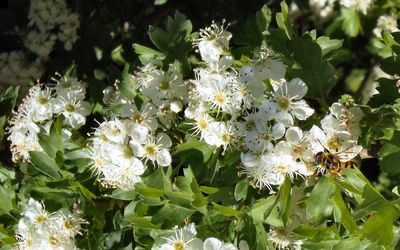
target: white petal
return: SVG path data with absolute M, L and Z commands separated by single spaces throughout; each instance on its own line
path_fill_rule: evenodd
M 282 138 L 285 133 L 285 126 L 281 123 L 278 123 L 274 124 L 272 128 L 271 135 L 275 141 L 276 140 Z
M 297 119 L 301 120 L 305 120 L 314 113 L 314 109 L 313 109 L 303 100 L 299 100 L 301 101 L 293 102 L 292 105 L 292 112 Z
M 235 246 L 231 243 L 226 243 L 218 250 L 237 250 L 237 247 Z
M 338 130 L 342 128 L 341 122 L 331 114 L 330 114 L 326 116 L 321 120 L 321 124 L 322 128 L 326 131 L 331 130 Z
M 208 238 L 204 241 L 203 248 L 205 250 L 219 250 L 222 245 L 222 242 L 216 238 L 212 237 Z
M 266 62 L 266 63 L 258 65 L 255 69 L 256 76 L 255 77 L 260 80 L 262 81 L 268 78 L 270 78 L 276 81 L 280 80 L 280 79 L 284 78 L 284 77 L 286 70 L 284 65 L 282 62 L 275 60 L 270 60 Z
M 252 80 L 253 80 L 255 74 L 254 69 L 252 66 L 247 65 L 247 66 L 242 67 L 239 71 L 239 80 L 244 83 L 246 83 Z
M 163 133 L 159 133 L 157 136 L 156 141 L 158 145 L 162 145 L 163 148 L 170 148 L 172 146 L 172 142 L 170 138 L 167 134 Z
M 293 144 L 297 144 L 302 138 L 302 130 L 298 127 L 290 127 L 286 132 L 286 140 Z
M 276 121 L 283 124 L 286 127 L 290 126 L 288 125 L 293 125 L 294 122 L 293 119 L 292 115 L 289 112 L 285 111 L 281 111 L 277 113 L 275 117 Z
M 136 124 L 135 123 L 132 127 L 131 132 L 131 137 L 136 140 L 139 141 L 144 141 L 148 133 L 148 128 L 142 125 Z
M 232 66 L 233 62 L 233 57 L 228 55 L 221 57 L 218 63 L 219 71 L 222 71 L 227 69 Z
M 132 151 L 136 156 L 141 157 L 143 156 L 145 152 L 144 148 L 139 141 L 138 141 L 134 139 L 133 139 L 131 140 L 130 140 L 129 144 L 132 150 Z
M 156 158 L 157 163 L 161 166 L 166 166 L 170 165 L 172 160 L 169 151 L 166 149 L 162 149 L 157 153 Z
M 336 117 L 338 117 L 342 114 L 343 114 L 344 105 L 340 103 L 336 102 L 332 104 L 330 108 L 331 113 Z
M 201 239 L 195 238 L 194 240 L 190 241 L 187 245 L 187 249 L 196 250 L 203 250 L 203 241 Z
M 269 99 L 263 99 L 260 104 L 260 111 L 264 112 L 265 114 L 265 119 L 268 121 L 273 120 L 271 119 L 275 118 L 277 111 L 277 104 L 273 101 Z
M 264 84 L 260 81 L 256 80 L 253 80 L 248 82 L 247 88 L 251 94 L 255 99 L 261 98 L 264 94 L 264 90 L 265 90 Z
M 91 107 L 90 103 L 89 103 L 85 101 L 81 101 L 79 107 L 78 107 L 76 112 L 80 112 L 79 113 L 85 116 L 89 115 L 91 111 Z
M 293 98 L 297 100 L 298 100 L 304 97 L 308 90 L 308 88 L 306 84 L 302 80 L 298 78 L 294 78 L 289 82 L 287 84 L 287 93 L 289 98 Z

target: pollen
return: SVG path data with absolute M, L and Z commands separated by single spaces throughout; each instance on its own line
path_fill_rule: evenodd
M 75 109 L 74 105 L 70 104 L 68 104 L 65 106 L 65 110 L 70 113 L 71 111 L 72 113 Z
M 166 80 L 164 80 L 160 82 L 159 86 L 160 90 L 168 90 L 170 86 L 170 82 Z
M 282 110 L 288 110 L 290 106 L 291 102 L 289 98 L 285 96 L 284 96 L 280 98 L 277 103 L 278 107 Z
M 220 92 L 221 93 L 217 93 L 214 97 L 214 102 L 215 100 L 216 104 L 221 105 L 225 104 L 227 100 L 226 94 L 225 96 L 224 94 Z
M 185 242 L 181 240 L 176 240 L 178 241 L 175 241 L 173 245 L 174 249 L 175 250 L 184 250 L 185 248 Z
M 153 144 L 145 146 L 145 149 L 146 155 L 150 156 L 154 156 L 156 153 L 157 149 L 155 145 Z

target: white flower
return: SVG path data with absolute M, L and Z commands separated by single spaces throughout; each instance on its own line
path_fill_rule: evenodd
M 86 116 L 90 115 L 91 110 L 91 106 L 88 102 L 77 99 L 67 94 L 66 96 L 57 97 L 54 102 L 54 111 L 57 113 L 62 113 L 65 118 L 64 122 L 76 130 L 86 123 Z
M 166 101 L 174 103 L 174 107 L 178 105 L 177 101 L 182 102 L 187 102 L 188 98 L 188 90 L 182 79 L 182 74 L 178 72 L 175 67 L 171 67 L 167 72 L 160 70 L 156 70 L 151 73 L 151 80 L 143 82 L 141 92 L 143 94 L 151 99 L 154 105 L 158 106 L 162 104 Z M 180 111 L 178 108 L 176 111 Z
M 120 113 L 122 117 L 126 117 L 131 119 L 133 123 L 131 123 L 129 129 L 134 138 L 136 134 L 143 132 L 146 130 L 145 134 L 147 134 L 148 130 L 153 131 L 157 130 L 158 124 L 157 120 L 155 117 L 157 113 L 157 108 L 153 104 L 149 103 L 143 103 L 139 111 L 135 104 L 126 104 L 121 108 Z M 140 136 L 139 140 L 142 140 L 142 136 Z
M 314 113 L 314 110 L 308 106 L 308 104 L 303 100 L 301 100 L 307 92 L 308 88 L 306 84 L 299 78 L 295 78 L 288 82 L 279 87 L 277 91 L 273 93 L 273 99 L 277 105 L 277 109 L 276 120 L 286 126 L 292 125 L 294 121 L 293 119 L 296 118 L 300 120 L 305 120 Z
M 336 0 L 310 0 L 310 7 L 315 14 L 323 18 L 324 18 L 328 17 L 332 15 L 334 11 L 334 4 Z
M 341 161 L 345 162 L 349 161 L 358 155 L 361 150 L 362 150 L 362 146 L 358 145 L 356 140 L 354 138 L 349 132 L 341 130 L 337 130 L 334 128 L 327 128 L 326 130 L 322 130 L 317 126 L 314 125 L 310 131 L 310 140 L 312 147 L 312 149 L 315 154 L 327 150 L 331 153 L 341 153 L 338 155 Z
M 103 102 L 107 105 L 123 104 L 127 103 L 127 100 L 122 96 L 120 92 L 113 87 L 111 86 L 109 86 L 103 90 Z
M 368 9 L 369 9 L 373 2 L 373 0 L 341 0 L 340 3 L 344 6 L 350 8 L 348 7 L 353 7 L 358 11 L 362 12 L 364 15 L 367 14 Z
M 210 238 L 205 239 L 203 245 L 203 250 L 237 250 L 238 248 L 231 243 L 226 243 L 218 239 L 213 237 L 208 237 Z
M 77 78 L 68 76 L 60 76 L 60 79 L 57 79 L 53 78 L 53 80 L 57 83 L 55 87 L 57 95 L 57 97 L 63 97 L 69 99 L 83 100 L 85 98 L 86 90 L 85 84 L 79 81 Z
M 172 160 L 169 150 L 172 144 L 171 139 L 164 133 L 159 133 L 156 138 L 149 136 L 145 140 L 141 142 L 133 139 L 129 142 L 132 149 L 136 156 L 144 158 L 153 162 L 157 162 L 158 165 L 162 166 L 166 166 L 170 165 Z
M 269 233 L 268 234 L 268 238 L 277 249 L 289 249 L 290 246 L 294 244 L 296 240 L 291 230 L 282 227 L 280 228 L 271 228 Z
M 215 62 L 219 60 L 220 56 L 224 53 L 229 49 L 229 42 L 232 36 L 231 32 L 226 31 L 224 27 L 224 19 L 223 21 L 223 25 L 220 27 L 213 22 L 210 27 L 206 27 L 205 29 L 200 30 L 200 37 L 197 42 L 197 43 L 202 59 L 207 62 Z
M 304 135 L 302 130 L 298 127 L 290 127 L 286 132 L 286 141 L 281 141 L 275 145 L 275 149 L 282 152 L 286 150 L 289 155 L 290 153 L 295 160 L 299 159 L 305 162 L 305 163 L 309 163 L 314 162 L 314 154 L 311 148 L 310 138 L 308 134 Z
M 202 136 L 207 144 L 212 145 L 218 147 L 223 146 L 226 150 L 228 146 L 234 142 L 234 127 L 232 126 L 227 126 L 222 122 L 218 122 L 214 121 L 216 122 L 211 122 L 208 126 L 206 131 L 202 134 Z
M 196 238 L 197 231 L 196 230 L 195 225 L 196 224 L 192 223 L 188 225 L 178 229 L 179 228 L 175 227 L 174 232 L 168 237 L 164 239 L 168 242 L 164 244 L 160 246 L 158 246 L 152 247 L 152 250 L 202 250 L 203 244 L 201 240 Z
M 52 90 L 47 87 L 45 87 L 42 91 L 40 86 L 39 85 L 31 89 L 31 93 L 29 98 L 24 105 L 28 105 L 26 108 L 30 110 L 30 115 L 32 119 L 34 122 L 38 122 L 48 120 L 52 118 L 53 114 L 53 107 L 54 105 L 52 99 L 52 95 L 51 91 Z
M 340 103 L 337 102 L 332 104 L 330 108 L 331 114 L 327 115 L 321 122 L 321 124 L 324 130 L 330 129 L 332 128 L 338 130 L 346 130 L 352 134 L 356 139 L 361 133 L 361 128 L 359 124 L 363 116 L 362 110 L 358 106 L 347 107 Z

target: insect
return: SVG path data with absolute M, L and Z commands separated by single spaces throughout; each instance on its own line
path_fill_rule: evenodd
M 356 166 L 358 166 L 358 162 L 353 159 L 348 160 L 348 155 L 350 154 L 354 155 L 353 154 L 357 151 L 358 147 L 353 145 L 348 148 L 342 151 L 333 153 L 331 152 L 323 146 L 324 147 L 324 151 L 322 152 L 318 152 L 315 157 L 315 161 L 320 167 L 334 175 L 339 175 L 339 176 L 343 175 L 343 173 L 342 169 L 345 168 L 351 168 L 355 165 Z

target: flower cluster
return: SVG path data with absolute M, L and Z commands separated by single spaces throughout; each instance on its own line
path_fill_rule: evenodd
M 72 13 L 65 0 L 31 0 L 28 16 L 30 23 L 29 30 L 17 33 L 22 38 L 22 43 L 27 50 L 36 56 L 35 60 L 28 60 L 29 56 L 26 50 L 20 50 L 8 52 L 4 52 L 0 54 L 0 82 L 7 86 L 12 85 L 27 85 L 30 81 L 41 77 L 44 72 L 43 64 L 48 60 L 50 55 L 57 40 L 64 43 L 64 49 L 70 51 L 78 38 L 77 31 L 80 25 L 78 13 Z
M 64 208 L 52 213 L 50 213 L 45 209 L 43 204 L 31 198 L 23 213 L 23 217 L 19 220 L 17 234 L 17 238 L 18 242 L 17 245 L 19 249 L 77 249 L 75 245 L 74 238 L 77 234 L 81 234 L 81 225 L 87 222 L 80 217 L 80 211 L 76 210 L 70 211 Z
M 12 51 L 10 52 L 4 52 L 0 54 L 0 80 L 1 86 L 20 85 L 27 85 L 31 79 L 35 79 L 39 77 L 44 73 L 44 69 L 41 62 L 38 57 L 34 62 L 29 62 L 26 55 L 21 51 Z
M 204 240 L 204 241 L 196 237 L 197 233 L 194 222 L 188 225 L 181 228 L 175 227 L 173 232 L 167 237 L 160 239 L 167 242 L 153 247 L 152 246 L 152 250 L 172 250 L 176 249 L 183 250 L 220 250 L 248 250 L 249 248 L 248 243 L 242 240 L 239 244 L 239 248 L 233 244 L 228 242 L 225 242 L 213 237 L 210 237 Z
M 78 38 L 77 31 L 80 25 L 79 19 L 79 15 L 71 12 L 71 10 L 67 7 L 67 3 L 63 0 L 33 0 L 31 3 L 28 16 L 29 20 L 36 26 L 37 30 L 33 30 L 29 32 L 25 40 L 25 46 L 31 51 L 41 57 L 42 56 L 47 57 L 52 50 L 54 44 L 57 39 L 64 43 L 64 48 L 68 51 L 72 49 L 72 46 Z M 58 32 L 56 36 L 53 31 Z
M 91 113 L 91 106 L 88 102 L 84 101 L 86 90 L 85 85 L 73 77 L 64 77 L 57 80 L 55 86 L 51 87 L 41 84 L 36 85 L 31 88 L 28 95 L 19 107 L 17 112 L 15 112 L 10 122 L 12 126 L 8 128 L 11 135 L 7 138 L 11 141 L 11 146 L 12 158 L 15 162 L 19 160 L 29 161 L 29 151 L 43 151 L 39 144 L 37 135 L 41 130 L 48 131 L 53 120 L 53 116 L 62 114 L 64 117 L 64 124 L 76 130 L 86 123 L 86 117 Z M 67 138 L 72 134 L 67 128 L 63 128 L 63 136 Z
M 157 109 L 152 103 L 144 103 L 139 110 L 135 104 L 127 104 L 122 107 L 120 111 L 121 120 L 117 116 L 111 120 L 102 122 L 95 131 L 92 140 L 91 153 L 89 157 L 92 159 L 91 166 L 94 172 L 99 178 L 98 180 L 104 185 L 113 187 L 118 186 L 124 188 L 130 187 L 137 182 L 141 181 L 140 175 L 144 173 L 148 161 L 152 162 L 154 166 L 168 166 L 171 162 L 171 157 L 169 149 L 173 143 L 167 134 L 160 132 L 155 135 L 158 124 L 156 117 Z
M 231 34 L 214 24 L 209 28 L 205 29 L 197 43 L 199 47 L 199 52 L 208 67 L 196 69 L 196 79 L 192 81 L 193 86 L 188 107 L 185 111 L 186 118 L 193 120 L 195 132 L 209 145 L 226 149 L 232 145 L 242 150 L 243 173 L 249 176 L 251 184 L 257 187 L 262 187 L 281 184 L 286 176 L 293 178 L 298 175 L 305 176 L 313 173 L 306 166 L 314 161 L 309 145 L 303 138 L 303 133 L 298 127 L 294 127 L 296 120 L 305 120 L 315 112 L 303 99 L 308 90 L 307 86 L 299 77 L 286 82 L 284 78 L 286 70 L 284 64 L 279 61 L 271 51 L 263 50 L 256 61 L 251 61 L 236 71 L 232 69 L 233 60 L 229 53 L 229 41 Z M 277 142 L 286 135 L 286 141 Z

